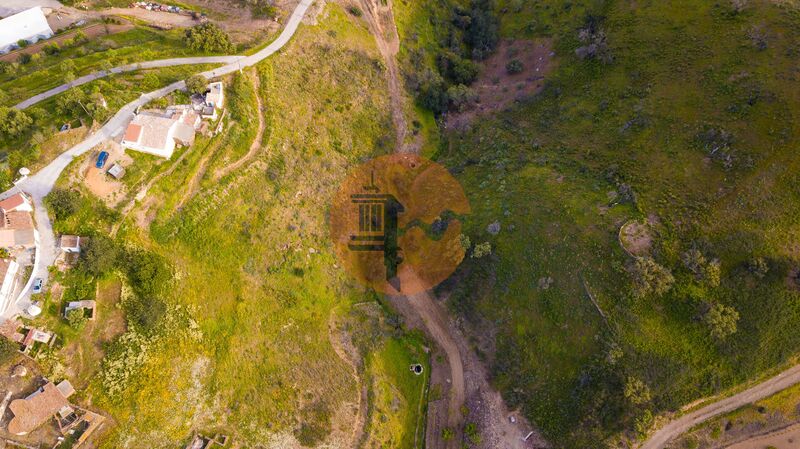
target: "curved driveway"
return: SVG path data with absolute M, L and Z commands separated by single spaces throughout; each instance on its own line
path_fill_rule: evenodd
M 107 122 L 97 131 L 83 141 L 64 152 L 40 171 L 17 182 L 14 188 L 0 194 L 0 198 L 5 198 L 21 190 L 29 194 L 34 201 L 36 226 L 39 241 L 37 245 L 33 272 L 26 285 L 13 304 L 0 304 L 1 320 L 22 312 L 30 303 L 30 289 L 34 278 L 42 278 L 46 283 L 48 276 L 48 267 L 54 264 L 57 253 L 54 235 L 49 217 L 43 203 L 43 199 L 53 188 L 60 175 L 73 159 L 85 153 L 106 140 L 120 135 L 133 117 L 136 109 L 153 100 L 185 87 L 185 81 L 179 81 L 158 90 L 143 95 L 138 99 L 125 105 Z M 294 35 L 308 8 L 313 4 L 314 0 L 302 0 L 295 9 L 278 38 L 263 49 L 250 56 L 239 56 L 184 58 L 149 62 L 152 67 L 163 67 L 181 64 L 203 64 L 223 61 L 228 63 L 224 66 L 200 73 L 208 79 L 228 74 L 256 64 L 281 49 Z M 110 73 L 119 73 L 139 67 L 144 69 L 147 62 L 111 69 Z M 76 81 L 52 90 L 50 96 L 74 86 Z M 83 77 L 87 78 L 86 82 L 108 75 L 105 71 Z M 46 92 L 36 97 L 42 97 L 34 101 L 35 97 L 22 103 L 32 104 L 46 98 Z
M 712 418 L 735 410 L 741 407 L 777 393 L 800 382 L 800 365 L 797 365 L 765 381 L 739 393 L 706 406 L 678 418 L 668 423 L 652 435 L 639 449 L 662 449 L 672 439 L 684 433 L 693 427 Z

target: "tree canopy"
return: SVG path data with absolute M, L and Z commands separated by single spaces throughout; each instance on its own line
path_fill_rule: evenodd
M 33 122 L 31 118 L 26 114 L 24 112 L 14 108 L 4 107 L 0 107 L 0 133 L 12 138 L 17 137 L 29 129 Z
M 191 49 L 207 52 L 227 52 L 229 53 L 234 51 L 234 47 L 228 34 L 223 31 L 220 27 L 213 23 L 208 22 L 190 28 L 186 30 L 185 39 Z

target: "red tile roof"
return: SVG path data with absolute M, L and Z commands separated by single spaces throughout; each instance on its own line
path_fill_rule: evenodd
M 127 128 L 124 136 L 124 140 L 132 142 L 138 142 L 138 140 L 142 130 L 142 126 L 138 124 L 130 123 Z
M 0 201 L 0 209 L 7 212 L 12 210 L 20 206 L 26 202 L 22 195 L 18 193 L 10 197 Z

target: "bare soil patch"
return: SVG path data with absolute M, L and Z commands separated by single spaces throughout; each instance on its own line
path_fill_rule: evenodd
M 534 40 L 503 40 L 491 57 L 484 61 L 479 77 L 473 85 L 478 97 L 478 104 L 473 109 L 459 113 L 451 113 L 447 115 L 446 124 L 448 129 L 462 129 L 469 125 L 477 116 L 506 109 L 517 100 L 533 96 L 543 88 L 545 76 L 552 70 L 554 63 L 554 56 L 551 39 L 538 39 Z M 521 70 L 517 73 L 509 73 L 507 66 L 513 61 L 521 62 Z
M 649 254 L 652 247 L 653 240 L 651 227 L 648 222 L 638 221 L 629 221 L 620 228 L 619 235 L 619 241 L 624 250 L 633 256 L 641 257 Z
M 106 203 L 110 208 L 115 206 L 126 196 L 126 189 L 123 183 L 122 183 L 106 173 L 109 168 L 116 162 L 126 168 L 132 163 L 132 159 L 127 155 L 119 144 L 110 140 L 107 144 L 101 146 L 99 150 L 91 153 L 91 156 L 84 161 L 83 176 L 84 183 L 88 189 Z M 103 168 L 99 169 L 95 167 L 95 162 L 100 151 L 108 151 L 109 155 L 108 159 Z

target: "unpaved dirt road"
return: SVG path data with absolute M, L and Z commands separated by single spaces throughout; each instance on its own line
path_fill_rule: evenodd
M 455 326 L 444 306 L 428 291 L 411 296 L 389 296 L 390 301 L 395 309 L 404 317 L 407 326 L 423 330 L 437 346 L 431 361 L 431 388 L 439 388 L 442 399 L 429 401 L 428 406 L 425 447 L 429 449 L 452 449 L 461 447 L 464 440 L 462 429 L 466 422 L 476 423 L 481 437 L 481 442 L 470 447 L 514 449 L 549 447 L 522 415 L 515 414 L 516 422 L 512 423 L 508 418 L 510 414 L 500 394 L 490 386 L 488 379 L 488 372 L 471 347 L 468 338 Z M 406 142 L 407 131 L 406 106 L 396 59 L 400 43 L 393 15 L 391 0 L 359 0 L 365 12 L 364 16 L 385 64 L 392 118 L 396 133 L 395 152 L 419 153 L 420 141 Z M 453 431 L 454 437 L 447 442 L 441 437 L 444 428 Z M 441 355 L 447 360 L 438 361 Z
M 776 393 L 800 382 L 800 365 L 797 365 L 765 381 L 739 393 L 708 405 L 678 418 L 666 424 L 641 445 L 638 449 L 662 449 L 672 439 L 684 433 L 693 427 L 711 418 L 727 413 Z M 799 443 L 794 447 L 800 447 Z

